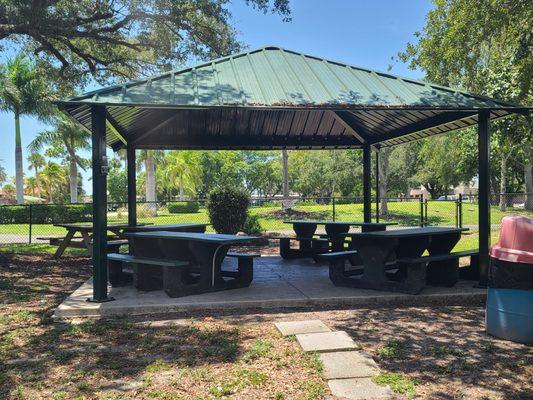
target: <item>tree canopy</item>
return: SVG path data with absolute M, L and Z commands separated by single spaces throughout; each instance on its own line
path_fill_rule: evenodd
M 129 78 L 157 72 L 183 63 L 191 59 L 201 59 L 218 57 L 238 50 L 243 45 L 237 40 L 230 13 L 227 7 L 231 0 L 180 0 L 176 1 L 160 0 L 76 0 L 32 1 L 0 0 L 0 44 L 8 40 L 20 47 L 27 53 L 32 53 L 44 68 L 55 75 L 63 78 L 62 83 L 79 85 L 86 82 L 89 75 L 101 83 L 111 78 Z M 245 0 L 245 3 L 263 12 L 277 13 L 286 20 L 290 19 L 289 0 Z

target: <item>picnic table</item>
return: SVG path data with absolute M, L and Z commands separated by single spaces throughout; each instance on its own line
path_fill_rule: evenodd
M 121 235 L 125 237 L 125 233 L 138 232 L 162 231 L 181 232 L 191 232 L 204 233 L 206 229 L 208 224 L 204 223 L 179 223 L 177 224 L 148 225 L 138 225 L 132 227 L 128 226 L 123 229 Z
M 290 245 L 289 240 L 280 240 L 280 253 L 283 258 L 305 257 L 312 256 L 317 252 L 323 251 L 323 246 L 314 246 L 318 248 L 313 248 L 313 238 L 319 225 L 323 225 L 325 229 L 327 239 L 332 243 L 332 251 L 340 250 L 344 244 L 344 239 L 343 234 L 348 233 L 351 226 L 356 226 L 361 227 L 362 232 L 383 231 L 390 225 L 396 225 L 393 223 L 379 222 L 381 223 L 361 222 L 336 221 L 320 220 L 290 220 L 283 223 L 292 224 L 296 239 L 299 241 L 299 249 L 290 249 Z
M 64 228 L 68 231 L 64 238 L 48 238 L 51 245 L 58 245 L 58 248 L 53 257 L 57 259 L 61 257 L 67 247 L 80 248 L 86 248 L 91 256 L 93 244 L 92 241 L 93 223 L 83 224 L 67 223 L 65 224 L 54 224 L 54 226 Z M 114 235 L 107 241 L 108 247 L 111 251 L 118 251 L 118 247 L 127 243 L 122 234 L 124 229 L 129 228 L 129 224 L 109 224 L 106 229 Z M 76 240 L 76 234 L 79 233 L 81 240 Z M 137 227 L 143 227 L 148 224 L 138 224 Z
M 372 289 L 398 291 L 413 293 L 419 292 L 427 281 L 436 284 L 452 285 L 458 280 L 458 258 L 462 256 L 472 256 L 477 254 L 477 250 L 454 253 L 450 253 L 460 239 L 461 235 L 468 228 L 442 227 L 424 227 L 382 231 L 351 233 L 345 235 L 352 237 L 351 247 L 356 251 L 362 262 L 363 269 L 360 275 L 349 274 L 339 265 L 332 279 L 336 285 Z M 390 273 L 390 260 L 395 260 L 396 272 Z M 421 257 L 427 251 L 429 256 Z
M 185 261 L 188 265 L 185 276 L 181 273 L 179 279 L 174 279 L 174 284 L 179 286 L 179 290 L 174 290 L 174 295 L 186 295 L 246 286 L 248 284 L 238 271 L 223 271 L 221 267 L 230 247 L 236 245 L 259 243 L 261 239 L 257 237 L 222 234 L 211 234 L 187 232 L 154 231 L 152 232 L 142 232 L 126 233 L 125 236 L 131 241 L 130 253 L 137 257 L 154 258 Z M 156 265 L 147 265 L 140 263 L 135 265 L 134 278 L 134 285 L 140 290 L 157 290 L 163 288 L 166 279 L 161 268 Z

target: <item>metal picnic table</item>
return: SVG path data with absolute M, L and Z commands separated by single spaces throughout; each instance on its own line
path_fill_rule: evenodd
M 294 254 L 306 257 L 312 254 L 312 242 L 318 225 L 324 225 L 326 234 L 328 239 L 332 244 L 332 250 L 335 251 L 342 249 L 344 242 L 343 234 L 348 233 L 351 226 L 356 226 L 361 227 L 362 232 L 383 231 L 390 225 L 394 225 L 397 223 L 375 222 L 377 223 L 367 222 L 333 221 L 320 220 L 290 220 L 283 223 L 292 224 L 294 232 L 300 243 L 299 249 L 291 249 L 291 256 L 294 257 Z M 283 244 L 280 241 L 280 246 Z
M 236 245 L 259 243 L 261 239 L 257 237 L 222 234 L 211 234 L 186 232 L 152 231 L 154 232 L 142 232 L 126 233 L 125 235 L 130 241 L 130 252 L 135 256 L 186 261 L 189 263 L 189 285 L 185 288 L 186 294 L 198 293 L 239 287 L 240 277 L 238 273 L 221 271 L 222 262 L 231 246 Z M 162 288 L 162 271 L 160 267 L 151 265 L 137 264 L 134 281 L 137 288 L 141 290 L 156 290 Z M 225 280 L 224 277 L 231 277 Z
M 356 233 L 347 233 L 352 239 L 350 246 L 357 251 L 363 266 L 362 274 L 358 277 L 352 276 L 337 276 L 338 282 L 345 286 L 382 290 L 403 291 L 409 290 L 410 270 L 401 268 L 393 275 L 386 273 L 390 266 L 388 261 L 392 260 L 413 259 L 419 258 L 427 251 L 430 256 L 444 256 L 442 260 L 428 262 L 427 269 L 424 267 L 424 278 L 427 270 L 427 277 L 430 281 L 432 274 L 443 276 L 457 267 L 457 260 L 446 259 L 460 239 L 462 232 L 467 231 L 467 228 L 444 227 L 422 227 L 384 231 L 380 231 Z

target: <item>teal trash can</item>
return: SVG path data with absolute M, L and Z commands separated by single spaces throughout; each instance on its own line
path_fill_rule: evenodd
M 533 290 L 525 290 L 494 288 L 489 288 L 487 293 L 486 316 L 486 329 L 489 334 L 504 339 L 531 345 L 533 344 Z

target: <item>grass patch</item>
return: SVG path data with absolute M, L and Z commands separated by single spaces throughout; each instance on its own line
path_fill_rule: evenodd
M 380 349 L 378 353 L 382 358 L 386 358 L 390 359 L 397 358 L 402 356 L 408 344 L 404 341 L 399 339 L 392 339 L 387 341 L 385 345 Z
M 410 399 L 414 398 L 416 394 L 415 388 L 416 382 L 404 375 L 396 373 L 382 372 L 371 379 L 378 385 L 384 386 L 389 385 L 394 392 L 406 395 Z
M 170 364 L 162 360 L 159 359 L 154 362 L 146 366 L 145 370 L 149 373 L 155 373 L 163 371 L 167 371 L 171 369 L 172 367 Z
M 311 370 L 320 374 L 323 372 L 324 367 L 322 362 L 318 354 L 318 353 L 313 352 L 315 353 L 304 353 L 302 357 L 303 357 L 304 366 Z
M 297 399 L 299 400 L 315 400 L 323 398 L 325 394 L 325 390 L 323 384 L 319 382 L 313 381 L 306 381 L 301 384 L 300 388 L 305 392 Z
M 250 362 L 254 360 L 262 357 L 266 357 L 270 352 L 272 345 L 269 341 L 261 339 L 257 339 L 253 344 L 251 348 L 244 353 L 241 359 L 246 362 Z

